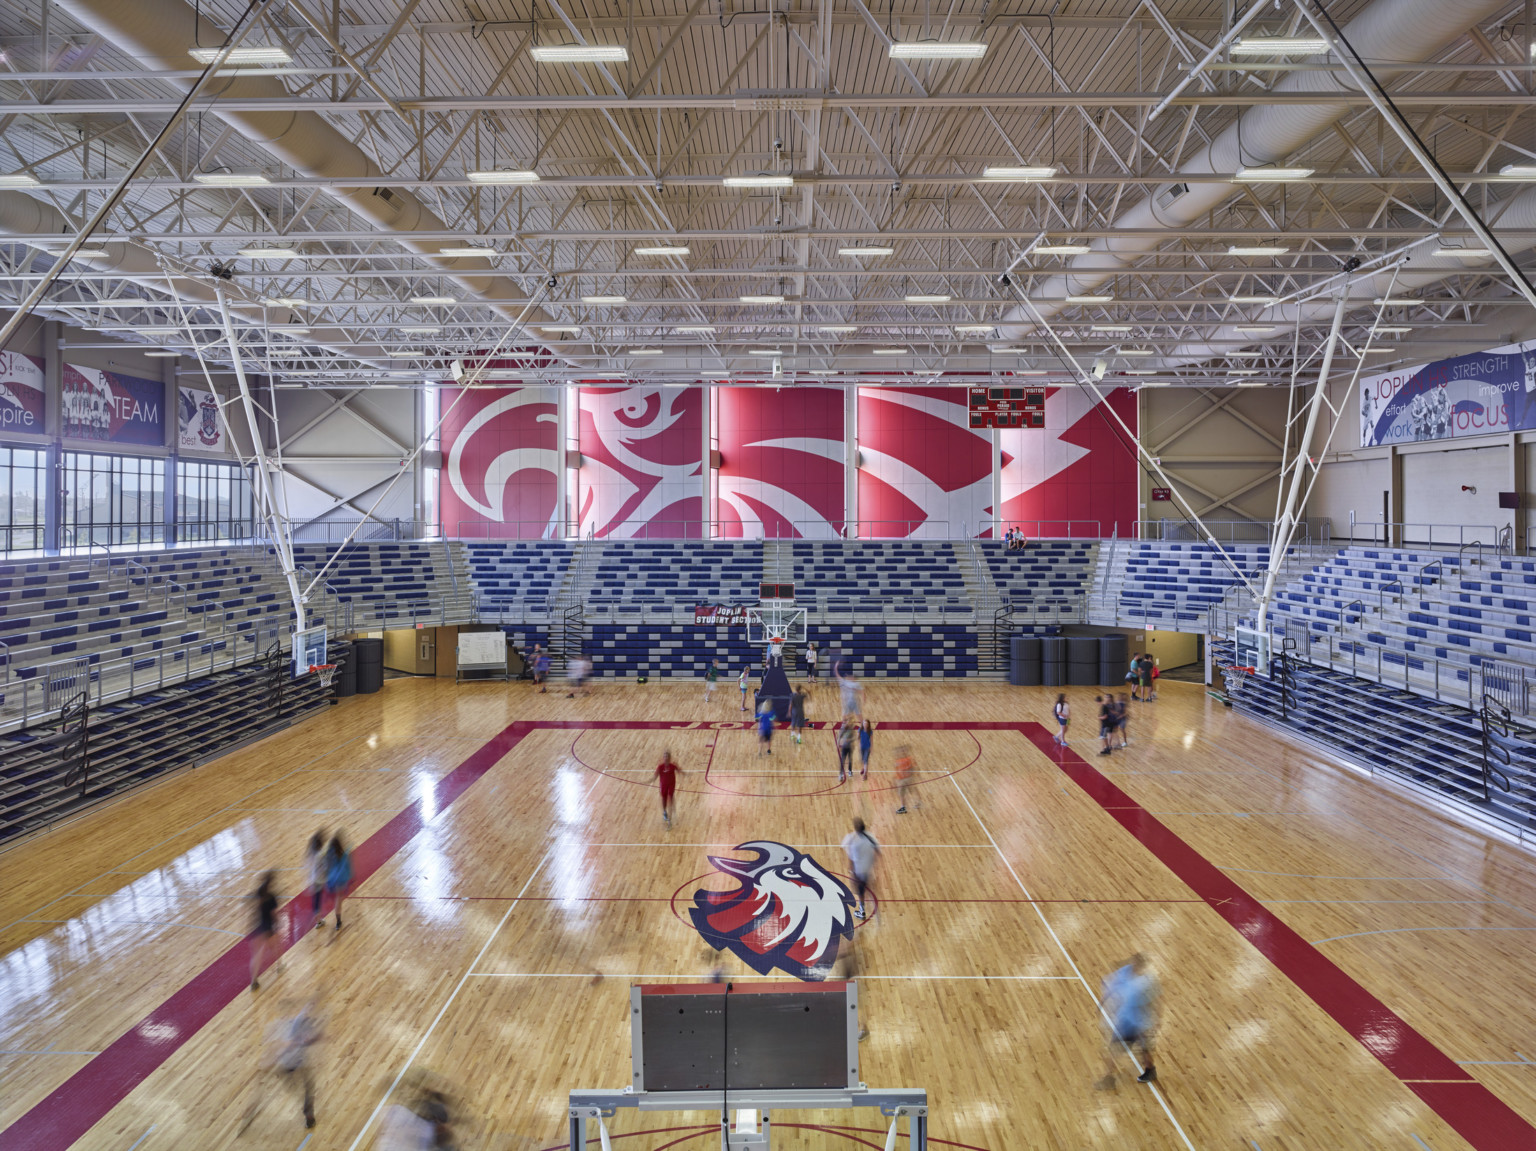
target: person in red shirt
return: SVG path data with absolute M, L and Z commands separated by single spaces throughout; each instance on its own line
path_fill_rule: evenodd
M 673 762 L 670 751 L 664 751 L 662 759 L 655 772 L 655 776 L 658 780 L 664 820 L 670 827 L 676 785 L 676 777 L 682 773 L 680 768 Z

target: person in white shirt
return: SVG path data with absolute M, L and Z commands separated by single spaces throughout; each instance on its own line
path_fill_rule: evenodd
M 878 842 L 867 831 L 864 821 L 859 817 L 852 820 L 853 831 L 843 839 L 841 844 L 848 858 L 855 883 L 857 902 L 854 913 L 859 918 L 865 918 L 865 894 L 872 879 L 876 861 L 881 854 Z

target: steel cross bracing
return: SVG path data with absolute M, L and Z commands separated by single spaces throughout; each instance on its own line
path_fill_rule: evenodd
M 508 0 L 485 22 L 441 21 L 423 5 L 373 2 L 335 12 L 321 4 L 279 9 L 251 35 L 289 51 L 291 64 L 255 70 L 287 94 L 250 100 L 231 92 L 195 102 L 103 227 L 189 269 L 229 265 L 242 300 L 308 300 L 233 316 L 240 346 L 284 387 L 439 377 L 449 355 L 492 346 L 512 314 L 553 275 L 543 317 L 578 333 L 527 332 L 529 377 L 555 381 L 601 372 L 676 381 L 768 371 L 746 352 L 773 340 L 788 375 L 824 369 L 897 380 L 951 370 L 979 377 L 1055 364 L 1041 335 L 956 333 L 956 325 L 1001 323 L 1013 300 L 995 283 L 1027 239 L 1137 247 L 1114 257 L 1029 254 L 1010 273 L 1078 355 L 1110 355 L 1111 372 L 1157 370 L 1155 381 L 1219 386 L 1238 367 L 1284 385 L 1296 345 L 1321 343 L 1329 318 L 1321 302 L 1345 258 L 1384 258 L 1429 236 L 1468 247 L 1476 237 L 1363 91 L 1287 88 L 1287 77 L 1344 77 L 1339 59 L 1235 58 L 1223 40 L 1293 31 L 1294 15 L 1226 3 L 1105 2 L 1092 17 L 1035 18 L 958 5 L 941 15 L 913 2 L 876 10 L 859 0 L 782 0 L 753 13 L 691 0 L 667 0 L 644 13 L 613 3 L 530 5 Z M 88 12 L 102 0 L 54 3 L 44 45 L 35 4 L 0 10 L 0 172 L 36 178 L 38 187 L 0 189 L 0 302 L 23 299 L 46 269 L 38 245 L 59 232 L 29 230 L 27 205 L 42 203 L 78 226 L 155 136 L 196 71 L 190 58 L 157 72 L 97 31 Z M 1536 246 L 1536 221 L 1503 166 L 1536 159 L 1536 98 L 1514 4 L 1468 2 L 1466 21 L 1411 61 L 1394 58 L 1386 82 L 1394 102 L 1520 265 Z M 1388 311 L 1388 323 L 1415 328 L 1370 362 L 1383 367 L 1496 344 L 1518 294 L 1497 263 L 1452 259 L 1421 284 L 1417 257 L 1405 271 L 1418 304 Z M 170 292 L 76 258 L 39 305 L 48 315 L 131 342 L 176 303 Z M 1306 181 L 1234 185 L 1236 166 L 1200 171 L 1193 161 L 1266 102 L 1274 109 L 1332 107 L 1339 113 L 1271 163 L 1314 169 Z M 311 112 L 367 152 L 375 171 L 352 177 L 290 168 L 222 117 L 255 107 Z M 377 187 L 413 192 L 447 226 L 406 236 L 359 217 L 336 195 Z M 1191 225 L 1127 227 L 1133 208 L 1179 184 L 1218 188 L 1225 198 Z M 988 53 L 978 62 L 888 60 L 890 40 L 983 38 Z M 536 65 L 532 44 L 625 43 L 630 60 L 602 65 Z M 777 165 L 797 180 L 788 194 L 723 188 L 719 179 Z M 534 166 L 542 179 L 528 187 L 480 186 L 468 172 Z M 995 164 L 1056 166 L 1056 176 L 1034 184 L 982 180 Z M 1357 347 L 1375 318 L 1369 294 L 1351 300 L 1340 338 Z M 1232 297 L 1280 297 L 1291 311 L 1266 334 L 1234 331 L 1272 316 Z M 266 185 L 215 189 L 197 178 L 222 169 L 259 170 Z M 1063 274 L 1114 298 L 1101 306 L 1067 302 Z M 208 27 L 228 28 L 240 5 L 218 0 L 200 7 Z M 1330 4 L 1341 28 L 1391 0 Z M 478 293 L 462 276 L 484 270 L 522 294 Z M 485 245 L 494 256 L 445 262 L 433 249 Z M 912 350 L 899 369 L 872 349 L 897 343 Z M 686 244 L 687 255 L 646 257 L 635 247 Z M 280 245 L 296 255 L 264 260 L 238 251 Z M 1286 248 L 1266 257 L 1229 256 L 1228 246 Z M 845 256 L 839 249 L 889 244 L 890 256 Z M 741 304 L 739 295 L 784 294 L 784 305 Z M 582 303 L 596 293 L 628 297 L 622 308 Z M 912 292 L 949 294 L 945 304 L 909 304 Z M 411 303 L 438 294 L 458 296 L 449 307 Z M 661 347 L 661 357 L 630 357 L 633 347 Z M 427 338 L 400 328 L 438 326 Z

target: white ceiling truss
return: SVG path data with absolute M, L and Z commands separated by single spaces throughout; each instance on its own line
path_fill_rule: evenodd
M 1109 357 L 1111 377 L 1221 386 L 1238 370 L 1286 384 L 1294 345 L 1319 343 L 1328 323 L 1304 303 L 1329 295 L 1349 259 L 1437 271 L 1386 311 L 1381 367 L 1496 345 L 1529 320 L 1509 276 L 1489 259 L 1426 259 L 1432 245 L 1471 247 L 1474 234 L 1334 57 L 1216 55 L 1189 76 L 1250 4 L 1226 0 L 1063 0 L 1052 5 L 930 0 L 585 0 L 279 0 L 241 43 L 283 48 L 290 64 L 252 67 L 208 85 L 91 242 L 128 242 L 153 254 L 160 280 L 75 259 L 50 288 L 40 312 L 102 333 L 102 342 L 145 342 L 229 362 L 215 315 L 190 300 L 186 329 L 167 276 L 205 281 L 214 264 L 232 272 L 247 367 L 299 388 L 443 379 L 449 359 L 496 346 L 528 299 L 546 293 L 496 375 L 533 380 L 771 381 L 775 356 L 788 382 L 966 382 L 1023 370 L 1068 375 L 1045 336 L 1009 316 L 1017 298 L 997 282 L 1005 270 L 1080 358 Z M 104 30 L 106 0 L 14 0 L 0 8 L 0 173 L 37 182 L 0 191 L 0 306 L 22 300 L 52 265 L 43 247 L 66 232 L 26 230 L 28 200 L 73 228 L 91 214 L 158 133 L 201 71 L 190 55 L 175 65 Z M 1523 269 L 1536 265 L 1536 215 L 1520 199 L 1536 179 L 1501 174 L 1506 165 L 1536 164 L 1536 88 L 1523 1 L 1456 0 L 1466 18 L 1420 59 L 1371 59 L 1408 122 Z M 1259 131 L 1256 115 L 1316 114 L 1304 144 L 1262 162 L 1313 170 L 1301 181 L 1243 183 L 1217 164 L 1225 134 Z M 250 125 L 312 115 L 361 151 L 368 170 L 339 175 L 292 167 Z M 984 40 L 980 60 L 892 60 L 891 41 Z M 627 62 L 538 64 L 528 49 L 555 44 L 625 45 Z M 1425 0 L 1332 0 L 1326 8 L 1346 33 Z M 198 42 L 216 47 L 245 7 L 235 0 L 204 0 L 195 13 Z M 1220 194 L 1196 220 L 1157 224 L 1157 205 L 1181 186 Z M 1301 35 L 1310 29 L 1292 0 L 1255 15 L 1241 36 Z M 358 207 L 378 197 L 424 208 L 426 226 L 386 228 Z M 1358 348 L 1378 311 L 1367 294 L 1352 304 L 1342 337 Z M 985 179 L 987 165 L 1055 167 L 1054 177 L 1022 184 Z M 721 178 L 770 171 L 794 176 L 786 190 L 727 188 Z M 505 168 L 537 171 L 532 185 L 482 185 L 468 173 Z M 258 187 L 208 187 L 199 177 L 230 172 L 264 177 Z M 193 19 L 182 0 L 141 0 L 146 8 Z M 1089 254 L 1036 254 L 1040 243 L 1092 245 Z M 1283 300 L 1271 332 L 1239 331 L 1274 314 L 1263 299 Z M 442 257 L 441 247 L 490 248 L 490 257 Z M 637 246 L 686 246 L 686 255 L 636 255 Z M 280 245 L 294 255 L 262 260 L 239 252 Z M 1227 252 L 1254 245 L 1284 250 L 1259 257 Z M 841 254 L 880 245 L 887 255 Z

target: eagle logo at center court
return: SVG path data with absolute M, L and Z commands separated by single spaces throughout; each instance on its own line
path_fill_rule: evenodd
M 753 853 L 750 860 L 710 856 L 710 861 L 719 871 L 739 881 L 740 887 L 727 891 L 697 890 L 689 913 L 693 926 L 713 949 L 731 951 L 759 974 L 766 975 L 776 968 L 804 981 L 826 980 L 843 940 L 852 937 L 855 900 L 846 886 L 803 851 L 773 841 L 752 841 L 740 845 L 733 850 Z

